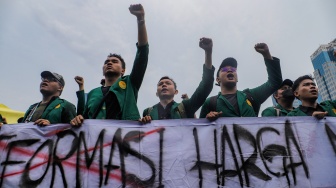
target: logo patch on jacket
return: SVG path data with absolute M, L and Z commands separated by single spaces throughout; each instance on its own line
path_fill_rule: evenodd
M 58 104 L 55 108 L 56 109 L 60 107 L 62 105 Z
M 123 81 L 119 81 L 119 87 L 123 89 L 126 89 L 126 83 Z
M 252 107 L 252 102 L 251 104 L 250 100 L 246 99 L 246 103 L 250 106 Z

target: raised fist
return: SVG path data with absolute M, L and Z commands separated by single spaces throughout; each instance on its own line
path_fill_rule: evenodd
M 204 37 L 200 39 L 199 43 L 199 47 L 205 50 L 206 51 L 212 50 L 213 44 L 212 39 L 210 38 L 206 38 Z
M 130 13 L 134 15 L 138 18 L 143 19 L 143 18 L 145 14 L 143 7 L 141 4 L 133 4 L 135 5 L 130 5 L 129 9 Z
M 255 48 L 255 50 L 259 53 L 263 54 L 269 52 L 269 48 L 268 48 L 267 44 L 263 43 L 257 43 L 254 48 Z
M 186 94 L 182 94 L 181 98 L 184 100 L 189 99 L 188 95 Z
M 255 48 L 256 51 L 264 56 L 264 58 L 268 59 L 272 59 L 272 56 L 271 55 L 268 47 L 267 44 L 263 43 L 257 43 L 254 48 Z
M 74 78 L 77 83 L 79 87 L 79 90 L 84 90 L 84 81 L 83 77 L 77 76 Z
M 74 78 L 76 82 L 80 85 L 84 84 L 84 80 L 83 77 L 77 76 Z

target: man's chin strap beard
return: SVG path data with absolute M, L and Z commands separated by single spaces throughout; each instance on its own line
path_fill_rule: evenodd
M 283 101 L 286 103 L 293 103 L 294 99 L 295 101 L 295 96 L 291 97 L 285 97 L 287 98 L 283 97 Z
M 118 76 L 118 77 L 122 75 L 120 73 L 112 72 L 106 72 L 104 76 L 107 77 L 114 77 Z
M 228 82 L 222 85 L 224 86 L 224 87 L 228 89 L 232 89 L 235 88 L 237 83 L 235 82 Z
M 285 92 L 284 90 L 282 94 L 283 96 L 283 101 L 287 103 L 292 103 L 294 101 L 295 97 L 292 91 L 293 90 L 285 90 Z

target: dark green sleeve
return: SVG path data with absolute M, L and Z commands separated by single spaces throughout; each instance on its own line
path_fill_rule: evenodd
M 211 92 L 213 88 L 214 78 L 214 74 L 215 68 L 212 66 L 211 70 L 205 67 L 207 66 L 203 65 L 203 72 L 202 79 L 197 88 L 193 94 L 190 98 L 182 101 L 183 104 L 188 118 L 193 118 L 195 113 L 203 104 L 208 96 Z
M 265 83 L 255 88 L 249 90 L 255 101 L 257 103 L 260 105 L 279 88 L 282 82 L 282 76 L 280 64 L 280 60 L 278 58 L 274 57 L 273 56 L 273 60 L 269 60 L 265 59 L 265 64 L 267 69 L 268 79 Z
M 143 116 L 141 117 L 146 117 L 144 116 L 149 115 L 148 112 L 149 108 L 146 108 L 143 112 Z
M 145 73 L 147 67 L 148 59 L 149 48 L 148 44 L 141 46 L 137 46 L 137 51 L 133 66 L 132 70 L 130 74 L 130 78 L 133 86 L 134 86 L 138 91 L 142 83 Z
M 266 117 L 277 116 L 276 111 L 273 107 L 268 107 L 270 108 L 265 108 L 267 109 L 263 110 L 261 115 L 262 117 Z
M 77 91 L 76 93 L 78 101 L 77 104 L 77 115 L 83 115 L 85 103 L 85 94 L 84 90 L 80 90 L 82 91 Z
M 65 103 L 64 107 L 62 111 L 62 115 L 61 120 L 62 118 L 62 123 L 70 123 L 70 122 L 76 115 L 76 108 L 73 104 L 69 102 L 65 102 Z
M 210 112 L 209 107 L 210 98 L 206 99 L 206 100 L 203 105 L 201 109 L 200 116 L 200 118 L 205 118 L 208 113 Z

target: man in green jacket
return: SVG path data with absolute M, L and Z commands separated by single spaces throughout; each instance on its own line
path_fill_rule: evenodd
M 293 82 L 289 79 L 285 79 L 282 83 L 280 87 L 273 95 L 274 98 L 278 104 L 274 107 L 269 107 L 262 111 L 262 117 L 275 116 L 287 116 L 288 113 L 294 109 L 293 106 L 293 102 L 295 98 L 292 88 Z
M 131 120 L 138 120 L 140 116 L 137 106 L 137 102 L 138 92 L 142 83 L 147 66 L 148 58 L 148 44 L 147 33 L 145 23 L 145 13 L 142 5 L 136 4 L 129 7 L 129 12 L 137 17 L 138 35 L 137 51 L 132 70 L 130 75 L 124 76 L 126 66 L 122 56 L 115 54 L 110 54 L 105 61 L 103 68 L 103 74 L 105 78 L 104 86 L 93 89 L 88 93 L 83 115 L 76 116 L 70 123 L 74 126 L 79 126 L 83 123 L 84 119 L 108 119 Z
M 217 96 L 210 97 L 206 100 L 201 109 L 200 118 L 206 118 L 210 120 L 215 120 L 219 117 L 254 117 L 258 116 L 260 105 L 271 95 L 278 89 L 282 82 L 282 77 L 279 59 L 271 56 L 268 46 L 264 43 L 255 44 L 255 50 L 259 53 L 263 55 L 268 73 L 268 80 L 264 84 L 252 89 L 246 89 L 242 91 L 237 90 L 237 86 L 236 85 L 238 81 L 237 74 L 237 61 L 233 58 L 228 58 L 224 59 L 217 73 L 217 82 L 221 89 Z
M 40 91 L 42 95 L 42 101 L 34 104 L 30 106 L 26 112 L 22 121 L 23 123 L 34 122 L 34 124 L 41 126 L 46 126 L 51 124 L 64 123 L 69 123 L 76 115 L 76 110 L 75 106 L 71 103 L 59 97 L 63 90 L 65 84 L 64 80 L 62 76 L 56 73 L 52 73 L 49 71 L 43 71 L 41 74 L 42 81 L 40 85 Z
M 318 97 L 318 89 L 312 77 L 308 75 L 304 75 L 295 80 L 292 87 L 295 97 L 299 99 L 302 103 L 299 107 L 291 111 L 287 116 L 313 116 L 319 119 L 321 119 L 325 117 L 326 116 L 331 116 L 336 117 L 336 100 L 331 100 L 325 101 L 319 104 L 316 101 Z
M 152 120 L 171 119 L 194 118 L 195 113 L 202 105 L 207 97 L 211 92 L 214 80 L 214 68 L 212 65 L 212 45 L 213 47 L 212 39 L 208 38 L 201 38 L 199 42 L 200 48 L 204 49 L 205 53 L 205 62 L 203 68 L 203 76 L 201 81 L 198 87 L 191 97 L 190 99 L 185 99 L 180 103 L 174 102 L 174 96 L 178 94 L 178 91 L 176 87 L 174 80 L 167 76 L 162 77 L 159 81 L 157 85 L 157 90 L 156 94 L 159 98 L 160 102 L 157 104 L 144 110 L 143 118 L 139 120 L 143 123 L 147 123 Z

